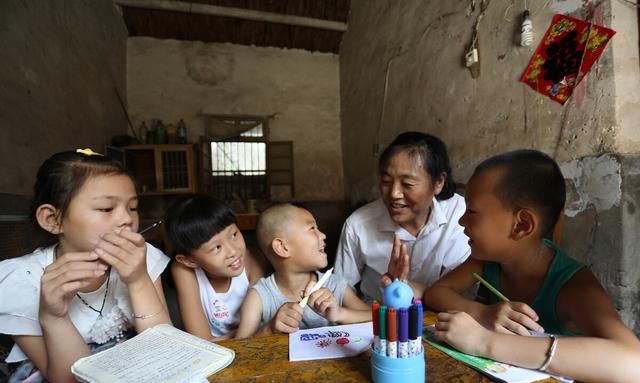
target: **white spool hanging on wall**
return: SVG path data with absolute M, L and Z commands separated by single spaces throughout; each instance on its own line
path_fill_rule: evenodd
M 528 9 L 523 12 L 523 20 L 521 28 L 521 46 L 529 46 L 533 44 L 533 27 Z

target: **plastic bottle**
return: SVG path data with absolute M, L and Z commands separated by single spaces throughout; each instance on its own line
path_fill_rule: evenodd
M 185 122 L 181 119 L 180 118 L 177 128 L 177 141 L 179 144 L 183 144 L 187 143 L 187 130 Z

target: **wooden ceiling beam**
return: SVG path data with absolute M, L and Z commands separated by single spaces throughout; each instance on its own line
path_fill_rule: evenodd
M 189 2 L 181 2 L 169 0 L 115 0 L 115 3 L 121 6 L 178 12 L 207 15 L 242 19 L 272 23 L 298 26 L 342 32 L 347 31 L 347 24 L 342 22 L 293 15 L 289 15 L 252 10 Z

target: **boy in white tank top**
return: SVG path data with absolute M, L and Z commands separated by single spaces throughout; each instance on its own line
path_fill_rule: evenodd
M 236 338 L 267 335 L 280 332 L 287 333 L 294 332 L 301 328 L 314 328 L 337 324 L 363 322 L 371 319 L 371 308 L 360 300 L 354 291 L 341 276 L 331 275 L 321 288 L 312 293 L 311 289 L 323 276 L 318 270 L 327 266 L 327 255 L 325 251 L 325 235 L 320 231 L 312 214 L 306 209 L 289 204 L 279 204 L 270 207 L 261 213 L 257 225 L 256 232 L 259 245 L 275 271 L 270 277 L 263 278 L 250 289 L 241 310 L 242 320 L 236 334 Z M 307 304 L 299 304 L 300 299 L 308 295 Z
M 216 340 L 232 337 L 239 324 L 239 310 L 250 287 L 264 275 L 264 259 L 253 255 L 246 247 L 242 234 L 236 224 L 236 218 L 233 212 L 224 202 L 205 195 L 190 195 L 177 200 L 167 211 L 165 220 L 167 233 L 174 248 L 174 261 L 171 266 L 171 271 L 176 287 L 181 318 L 186 331 L 207 340 Z

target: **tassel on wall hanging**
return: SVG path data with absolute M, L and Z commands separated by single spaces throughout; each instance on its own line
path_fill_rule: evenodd
M 520 81 L 527 84 L 539 92 L 564 105 L 571 95 L 574 89 L 598 59 L 608 43 L 615 33 L 613 30 L 565 15 L 556 14 L 550 26 L 538 47 Z

